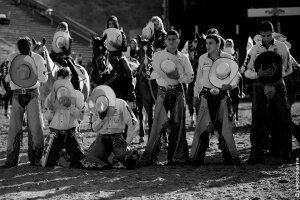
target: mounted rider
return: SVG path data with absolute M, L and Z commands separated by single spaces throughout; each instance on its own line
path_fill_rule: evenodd
M 109 60 L 119 65 L 113 67 L 117 67 L 119 66 L 122 68 L 119 70 L 123 71 L 126 76 L 128 81 L 128 85 L 126 88 L 128 91 L 128 96 L 124 100 L 129 102 L 133 102 L 135 99 L 134 87 L 132 71 L 130 67 L 127 59 L 124 53 L 125 52 L 127 51 L 127 43 L 125 33 L 121 30 L 119 30 L 119 25 L 117 17 L 112 15 L 108 18 L 107 23 L 107 28 L 103 33 L 103 37 L 106 33 L 107 35 L 107 44 L 109 55 Z M 121 40 L 119 36 L 118 38 L 112 39 L 111 35 L 116 35 L 117 31 L 121 33 Z
M 73 85 L 74 89 L 81 91 L 82 88 L 80 88 L 80 82 L 78 74 L 76 70 L 76 65 L 74 60 L 71 56 L 72 48 L 72 44 L 73 40 L 69 34 L 68 24 L 65 22 L 60 22 L 57 27 L 56 32 L 54 35 L 52 43 L 52 50 L 50 54 L 51 59 L 63 67 L 69 67 L 72 73 L 72 76 L 71 81 Z

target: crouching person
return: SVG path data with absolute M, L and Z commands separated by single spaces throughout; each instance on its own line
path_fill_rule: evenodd
M 133 139 L 136 132 L 137 124 L 137 119 L 128 105 L 125 101 L 116 97 L 114 91 L 108 86 L 102 85 L 97 87 L 92 91 L 91 96 L 88 102 L 89 108 L 93 113 L 92 126 L 93 131 L 98 132 L 99 134 L 95 141 L 91 145 L 86 156 L 80 161 L 83 168 L 92 169 L 106 169 L 110 168 L 123 169 L 131 169 L 135 168 L 138 157 L 138 152 L 129 146 Z M 123 135 L 126 123 L 128 127 L 126 141 L 123 136 Z M 112 164 L 108 159 L 112 152 L 114 153 L 114 157 L 112 157 Z
M 45 146 L 42 158 L 42 166 L 49 167 L 57 165 L 60 157 L 61 152 L 66 152 L 69 158 L 70 158 L 69 163 L 70 166 L 78 167 L 81 166 L 79 160 L 83 158 L 84 156 L 83 152 L 80 146 L 77 129 L 78 125 L 78 120 L 83 120 L 84 112 L 83 113 L 84 105 L 84 99 L 83 94 L 79 91 L 74 89 L 71 82 L 71 73 L 68 68 L 63 68 L 58 70 L 57 74 L 58 80 L 54 81 L 53 89 L 46 99 L 45 104 L 46 111 L 44 116 L 51 122 L 49 126 L 50 133 L 45 142 Z M 64 149 L 66 151 L 61 151 Z

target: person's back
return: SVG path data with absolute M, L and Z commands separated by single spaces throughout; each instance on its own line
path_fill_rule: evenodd
M 31 165 L 40 165 L 40 160 L 42 156 L 44 144 L 43 139 L 43 132 L 41 112 L 39 102 L 39 93 L 38 89 L 41 82 L 47 82 L 48 76 L 44 59 L 39 55 L 31 51 L 32 44 L 30 37 L 23 37 L 18 40 L 17 45 L 20 52 L 15 52 L 8 55 L 8 73 L 5 78 L 6 82 L 10 82 L 11 89 L 13 90 L 13 95 L 11 115 L 9 127 L 7 146 L 7 158 L 5 163 L 0 167 L 7 168 L 19 165 L 18 164 L 20 145 L 21 140 L 20 133 L 20 129 L 22 132 L 23 117 L 26 109 L 27 110 L 29 129 L 29 135 L 31 135 L 31 139 L 28 144 L 29 160 Z

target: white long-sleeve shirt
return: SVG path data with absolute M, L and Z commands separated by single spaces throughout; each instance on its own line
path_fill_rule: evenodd
M 117 98 L 116 100 L 116 104 L 115 109 L 113 114 L 109 116 L 106 116 L 102 121 L 99 117 L 98 113 L 94 113 L 93 117 L 93 121 L 92 128 L 94 132 L 98 132 L 100 134 L 112 134 L 125 132 L 124 131 L 126 123 L 128 126 L 127 136 L 126 140 L 127 144 L 131 143 L 136 133 L 136 129 L 138 124 L 136 118 L 134 114 L 128 105 L 124 100 Z
M 48 104 L 50 100 L 51 96 L 51 93 L 48 95 L 45 101 L 45 108 L 46 112 L 44 114 L 47 120 L 51 120 L 49 127 L 59 130 L 67 130 L 71 128 L 79 126 L 78 121 L 79 120 L 83 120 L 84 116 L 84 97 L 83 95 L 80 91 L 76 90 L 75 91 L 76 98 L 75 105 L 72 105 L 68 108 L 62 109 L 58 109 L 54 112 L 50 110 Z
M 175 85 L 179 83 L 183 83 L 187 84 L 191 82 L 192 82 L 194 73 L 189 58 L 185 55 L 178 51 L 177 52 L 174 56 L 178 58 L 180 60 L 181 66 L 183 68 L 178 68 L 178 72 L 180 76 L 181 77 L 177 80 L 169 78 L 166 75 L 162 74 L 157 73 L 159 72 L 153 71 L 151 74 L 151 79 L 155 79 L 159 86 L 163 86 L 164 87 L 168 85 Z M 155 59 L 155 56 L 159 54 L 159 53 L 163 51 L 167 51 L 165 48 L 164 50 L 160 51 L 155 54 L 154 53 L 153 59 Z
M 213 64 L 213 60 L 210 58 L 208 53 L 204 53 L 206 54 L 203 54 L 199 57 L 197 74 L 195 83 L 194 88 L 194 97 L 198 96 L 201 91 L 204 88 L 202 87 L 211 88 L 215 88 L 215 86 L 211 84 L 211 83 L 209 80 L 209 73 L 211 68 Z M 237 73 L 237 74 L 234 78 L 230 83 L 230 84 L 232 87 L 232 89 L 237 87 L 237 86 L 239 79 L 239 73 Z M 226 57 L 232 59 L 234 58 L 230 55 L 224 52 L 220 52 L 220 57 Z
M 246 78 L 252 79 L 256 79 L 257 77 L 257 73 L 255 70 L 254 63 L 257 57 L 262 53 L 266 51 L 273 51 L 277 53 L 281 56 L 282 60 L 282 75 L 283 77 L 288 75 L 292 73 L 292 61 L 291 56 L 289 52 L 289 50 L 285 43 L 275 40 L 274 39 L 268 49 L 264 46 L 261 44 L 257 44 L 252 47 L 249 52 L 248 56 L 246 60 L 249 61 L 244 65 L 248 67 L 247 68 L 244 74 Z
M 45 65 L 45 61 L 43 58 L 43 57 L 36 53 L 33 52 L 32 51 L 30 56 L 33 58 L 36 65 L 37 66 L 33 66 L 36 67 L 35 73 L 37 73 L 38 80 L 36 84 L 29 88 L 27 89 L 38 88 L 40 85 L 40 83 L 45 83 L 48 79 L 47 69 L 46 69 Z M 12 90 L 19 89 L 23 88 L 21 87 L 20 87 L 11 81 L 11 78 L 9 72 L 6 76 L 5 80 L 6 82 L 10 82 L 10 86 Z M 8 72 L 10 69 L 11 63 L 16 56 L 20 55 L 20 53 L 19 52 L 15 52 L 10 54 L 9 54 L 7 58 L 8 64 Z

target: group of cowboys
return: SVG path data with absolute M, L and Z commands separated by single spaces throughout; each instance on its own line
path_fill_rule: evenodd
M 161 31 L 162 23 L 160 17 L 154 17 L 152 23 L 153 33 L 156 43 L 161 45 L 153 56 L 151 79 L 157 80 L 158 92 L 155 104 L 154 118 L 145 151 L 141 154 L 130 145 L 134 138 L 137 131 L 138 121 L 127 102 L 117 97 L 113 89 L 105 85 L 101 85 L 94 88 L 86 102 L 80 88 L 74 79 L 74 61 L 70 56 L 69 50 L 71 45 L 64 35 L 69 33 L 67 23 L 63 22 L 59 24 L 58 31 L 65 41 L 54 37 L 52 47 L 51 58 L 55 61 L 67 62 L 69 67 L 64 67 L 58 70 L 57 77 L 52 89 L 45 102 L 45 116 L 49 123 L 50 132 L 44 143 L 41 109 L 39 102 L 39 85 L 47 81 L 48 75 L 43 57 L 31 51 L 31 40 L 27 37 L 21 38 L 17 43 L 19 51 L 12 53 L 8 56 L 8 73 L 6 79 L 13 91 L 13 99 L 7 143 L 7 161 L 0 167 L 5 168 L 17 166 L 19 162 L 19 154 L 22 131 L 22 121 L 25 110 L 27 110 L 29 130 L 28 135 L 28 158 L 31 165 L 50 167 L 66 162 L 67 166 L 90 169 L 105 169 L 110 168 L 125 169 L 158 164 L 161 147 L 161 136 L 164 131 L 168 132 L 168 164 L 183 164 L 190 163 L 196 165 L 204 165 L 206 150 L 209 146 L 209 137 L 215 130 L 219 134 L 219 147 L 222 151 L 225 164 L 240 165 L 241 163 L 232 132 L 233 114 L 230 91 L 238 86 L 240 78 L 239 67 L 231 54 L 223 51 L 221 47 L 223 38 L 219 35 L 217 31 L 207 34 L 205 39 L 207 52 L 201 55 L 198 61 L 197 71 L 194 70 L 188 57 L 177 49 L 180 39 L 177 31 L 171 30 L 167 32 Z M 248 164 L 264 163 L 264 150 L 268 129 L 272 129 L 273 150 L 281 156 L 283 163 L 293 162 L 292 150 L 291 115 L 283 77 L 291 73 L 291 56 L 287 47 L 283 42 L 275 40 L 272 35 L 274 31 L 272 23 L 264 20 L 259 26 L 258 30 L 263 42 L 251 48 L 246 61 L 245 77 L 253 80 L 253 89 L 252 123 L 250 135 L 251 145 L 251 151 Z M 185 91 L 182 85 L 191 83 L 195 79 L 193 91 L 193 106 L 198 108 L 195 131 L 190 153 L 186 137 L 186 124 Z M 99 134 L 86 153 L 82 150 L 78 126 L 84 115 L 85 104 L 93 114 L 92 130 Z M 112 35 L 107 37 L 106 41 L 111 55 L 122 55 L 120 61 L 122 65 L 128 65 L 124 52 L 128 49 L 118 48 L 123 42 L 113 35 L 119 32 L 110 30 L 104 33 Z M 118 19 L 112 15 L 107 22 L 107 29 L 113 29 L 118 27 Z M 123 32 L 121 36 L 124 40 L 125 36 Z

